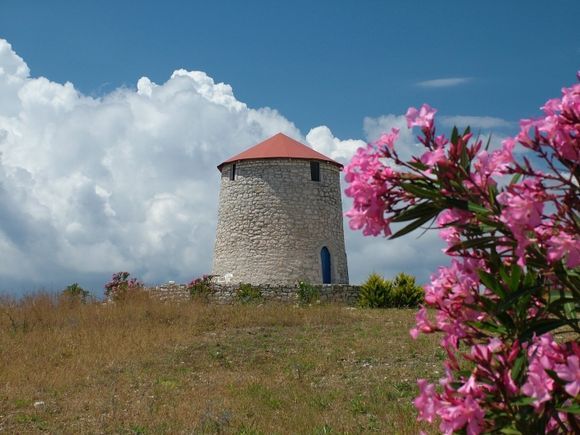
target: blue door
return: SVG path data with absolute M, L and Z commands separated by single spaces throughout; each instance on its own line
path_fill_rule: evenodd
M 322 272 L 323 284 L 331 284 L 331 258 L 330 253 L 327 247 L 323 247 L 321 251 L 321 258 Z

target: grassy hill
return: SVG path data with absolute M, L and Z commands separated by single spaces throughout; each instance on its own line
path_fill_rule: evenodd
M 399 434 L 416 434 L 423 426 L 416 423 L 412 400 L 416 394 L 416 378 L 438 378 L 443 355 L 434 336 L 413 341 L 407 332 L 413 324 L 414 310 L 365 310 L 333 305 L 302 307 L 275 304 L 219 306 L 200 303 L 164 304 L 144 298 L 117 304 L 77 304 L 56 300 L 46 295 L 37 295 L 17 302 L 0 302 L 0 432 L 11 433 L 240 433 L 305 433 L 312 434 L 377 432 Z

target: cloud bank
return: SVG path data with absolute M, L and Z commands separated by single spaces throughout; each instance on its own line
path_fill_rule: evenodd
M 473 80 L 468 77 L 456 77 L 454 78 L 445 78 L 435 79 L 423 81 L 416 83 L 417 86 L 427 88 L 445 88 L 452 87 L 468 83 Z
M 314 127 L 304 137 L 294 124 L 272 108 L 249 108 L 237 99 L 229 85 L 216 82 L 204 72 L 177 70 L 165 83 L 156 84 L 146 77 L 139 78 L 135 89 L 120 88 L 100 98 L 83 95 L 70 83 L 60 84 L 43 77 L 32 77 L 26 62 L 14 52 L 8 42 L 0 39 L 0 253 L 0 291 L 24 292 L 44 288 L 56 291 L 75 281 L 98 294 L 112 273 L 124 269 L 151 284 L 173 280 L 184 282 L 210 270 L 217 215 L 219 176 L 216 165 L 232 155 L 278 132 L 287 134 L 344 163 L 364 141 L 359 139 L 342 140 L 335 137 L 327 126 Z M 441 260 L 438 243 L 432 234 L 413 242 L 412 237 L 391 242 L 363 237 L 346 229 L 350 274 L 353 282 L 361 282 L 372 270 L 391 276 L 403 270 L 417 275 L 423 281 Z M 365 139 L 371 140 L 392 126 L 404 127 L 401 115 L 364 120 Z M 413 150 L 414 138 L 402 127 L 401 146 Z M 345 211 L 351 202 L 345 199 Z
M 439 122 L 446 127 L 451 127 L 455 126 L 463 128 L 470 126 L 472 130 L 475 129 L 486 129 L 484 130 L 507 128 L 513 128 L 516 124 L 507 121 L 501 118 L 486 116 L 445 116 L 439 118 Z

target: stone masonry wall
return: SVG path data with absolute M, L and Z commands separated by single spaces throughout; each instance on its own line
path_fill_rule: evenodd
M 344 239 L 339 172 L 337 165 L 320 161 L 320 181 L 311 181 L 310 160 L 288 159 L 261 159 L 236 162 L 235 180 L 230 180 L 231 163 L 223 166 L 222 171 L 218 221 L 212 275 L 232 274 L 231 282 L 244 282 L 255 284 L 289 285 L 301 280 L 315 284 L 322 283 L 321 250 L 325 245 L 331 253 L 331 283 L 349 283 Z
M 356 305 L 358 301 L 360 286 L 349 285 L 345 284 L 332 284 L 328 285 L 313 285 L 319 292 L 321 302 L 346 304 L 347 305 Z M 298 287 L 290 285 L 261 285 L 256 287 L 258 287 L 264 300 L 269 301 L 295 303 L 299 302 L 298 291 Z M 145 289 L 153 296 L 162 301 L 173 301 L 180 302 L 190 300 L 190 294 L 185 284 L 165 284 Z M 237 297 L 236 292 L 240 284 L 212 284 L 214 291 L 209 298 L 210 302 L 221 304 L 231 304 L 237 302 Z

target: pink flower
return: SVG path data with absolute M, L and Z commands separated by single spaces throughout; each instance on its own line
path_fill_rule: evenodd
M 462 394 L 469 395 L 478 394 L 481 389 L 480 385 L 476 382 L 476 377 L 472 374 L 468 379 L 466 383 L 463 384 L 457 391 Z
M 428 166 L 432 166 L 447 161 L 443 147 L 439 147 L 432 151 L 428 151 L 423 154 L 420 159 L 422 163 Z
M 542 222 L 542 214 L 546 197 L 545 191 L 540 180 L 533 178 L 531 179 L 526 179 L 523 183 L 510 186 L 508 190 L 503 192 L 497 196 L 497 201 L 504 206 L 501 214 L 500 219 L 511 231 L 517 244 L 515 253 L 518 258 L 518 263 L 521 267 L 525 265 L 525 249 L 530 243 L 527 233 L 537 228 Z
M 550 238 L 547 243 L 548 248 L 547 253 L 548 260 L 552 262 L 556 261 L 562 258 L 566 255 L 568 256 L 566 264 L 568 268 L 573 268 L 580 265 L 580 239 L 574 237 L 564 232 L 560 232 L 559 234 Z
M 536 400 L 533 402 L 534 408 L 539 409 L 543 403 L 548 401 L 552 398 L 551 393 L 553 390 L 554 382 L 547 374 L 538 361 L 537 361 L 532 365 L 531 363 L 528 372 L 528 377 L 526 382 L 521 389 L 522 393 Z
M 515 139 L 509 138 L 502 141 L 502 147 L 499 149 L 494 151 L 490 154 L 485 150 L 479 152 L 478 157 L 474 164 L 475 175 L 482 181 L 476 184 L 483 187 L 490 177 L 498 175 L 502 175 L 506 173 L 511 163 L 513 163 L 513 149 L 515 145 Z
M 437 414 L 439 407 L 439 401 L 435 392 L 435 386 L 432 384 L 428 384 L 425 379 L 419 379 L 417 382 L 419 389 L 419 396 L 412 401 L 418 412 L 418 419 L 432 423 Z
M 391 133 L 385 134 L 387 133 L 383 133 L 379 139 L 374 144 L 378 146 L 382 146 L 386 145 L 391 151 L 394 147 L 394 142 L 398 139 L 399 135 L 399 129 L 395 128 L 391 128 Z
M 440 425 L 441 431 L 445 434 L 450 434 L 465 427 L 467 435 L 475 435 L 481 433 L 483 426 L 483 419 L 485 414 L 478 403 L 470 396 L 459 398 L 449 405 L 441 406 L 440 413 L 442 421 Z
M 427 311 L 425 307 L 421 307 L 421 309 L 417 312 L 416 317 L 416 327 L 410 330 L 410 334 L 414 340 L 419 336 L 419 332 L 428 333 L 434 332 L 437 328 L 430 322 L 427 317 Z
M 411 106 L 407 111 L 405 116 L 406 116 L 408 128 L 412 128 L 413 126 L 417 126 L 423 129 L 432 129 L 434 117 L 436 110 L 432 108 L 427 104 L 423 104 L 419 110 Z
M 567 382 L 565 389 L 567 393 L 574 397 L 578 395 L 580 391 L 580 368 L 579 359 L 577 355 L 572 355 L 567 358 L 566 364 L 557 364 L 555 367 L 555 371 L 559 378 Z
M 521 392 L 526 395 L 535 399 L 533 403 L 534 408 L 541 409 L 544 403 L 552 399 L 552 393 L 554 390 L 554 380 L 547 374 L 546 370 L 554 370 L 556 363 L 563 360 L 562 348 L 555 342 L 550 334 L 545 334 L 539 337 L 534 337 L 532 344 L 528 349 L 529 363 L 527 380 L 521 388 Z M 568 369 L 564 369 L 565 376 L 569 376 Z

